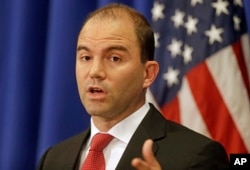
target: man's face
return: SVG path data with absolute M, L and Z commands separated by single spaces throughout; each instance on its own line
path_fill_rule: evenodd
M 136 37 L 134 27 L 129 18 L 123 15 L 120 20 L 102 19 L 93 19 L 89 20 L 81 31 L 78 39 L 76 63 L 76 75 L 79 93 L 82 102 L 87 112 L 95 118 L 100 118 L 110 120 L 115 120 L 119 121 L 139 108 L 144 102 L 144 91 L 147 86 L 144 82 L 145 75 L 146 73 L 145 66 L 140 59 L 140 50 L 138 41 Z

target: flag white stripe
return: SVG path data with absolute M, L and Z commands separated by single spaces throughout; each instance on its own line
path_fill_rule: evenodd
M 182 84 L 181 88 L 179 92 L 178 97 L 180 105 L 180 120 L 182 124 L 190 128 L 191 129 L 195 130 L 195 131 L 204 135 L 211 138 L 211 136 L 201 115 L 191 92 L 190 87 L 186 78 L 184 78 Z
M 146 101 L 153 104 L 158 110 L 159 111 L 161 112 L 161 110 L 159 106 L 152 93 L 150 89 L 151 88 L 148 88 L 146 94 Z
M 250 118 L 250 103 L 241 73 L 235 56 L 231 46 L 229 46 L 216 53 L 207 60 L 206 61 L 209 70 L 219 90 L 226 105 L 230 112 L 232 118 L 239 132 L 240 133 L 247 148 L 250 152 L 250 126 L 249 122 Z

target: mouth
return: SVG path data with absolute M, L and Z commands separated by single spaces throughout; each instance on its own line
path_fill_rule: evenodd
M 104 90 L 98 87 L 89 87 L 88 90 L 88 92 L 93 94 L 96 93 L 104 93 Z
M 93 99 L 103 99 L 106 95 L 106 93 L 104 89 L 100 87 L 94 86 L 90 86 L 87 91 L 89 95 L 90 98 Z

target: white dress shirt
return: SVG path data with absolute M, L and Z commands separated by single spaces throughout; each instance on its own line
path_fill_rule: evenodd
M 106 165 L 106 170 L 114 170 L 116 167 L 132 136 L 142 120 L 143 119 L 150 108 L 149 104 L 146 102 L 145 104 L 136 111 L 110 129 L 107 133 L 115 137 L 114 138 L 106 147 L 105 147 L 103 151 Z M 97 133 L 101 133 L 95 126 L 92 119 L 91 120 L 91 132 L 90 137 L 85 148 L 83 150 L 81 154 L 81 161 L 79 169 L 81 168 L 81 166 L 85 159 L 88 153 L 88 151 L 90 147 L 90 142 L 95 134 Z

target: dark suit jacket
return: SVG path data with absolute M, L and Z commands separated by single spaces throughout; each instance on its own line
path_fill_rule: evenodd
M 153 149 L 156 157 L 160 164 L 163 170 L 181 170 L 188 169 L 217 170 L 228 169 L 229 165 L 227 155 L 224 149 L 220 144 L 205 137 L 185 127 L 165 119 L 151 104 L 149 111 L 141 123 L 132 137 L 119 162 L 116 169 L 119 170 L 126 170 L 133 169 L 131 166 L 131 160 L 135 157 L 142 157 L 141 154 L 142 145 L 146 139 L 153 139 L 154 143 Z M 81 149 L 85 147 L 86 142 L 90 134 L 90 129 L 88 129 L 80 134 L 67 140 L 48 149 L 40 161 L 37 170 L 74 170 L 79 168 L 79 161 Z

